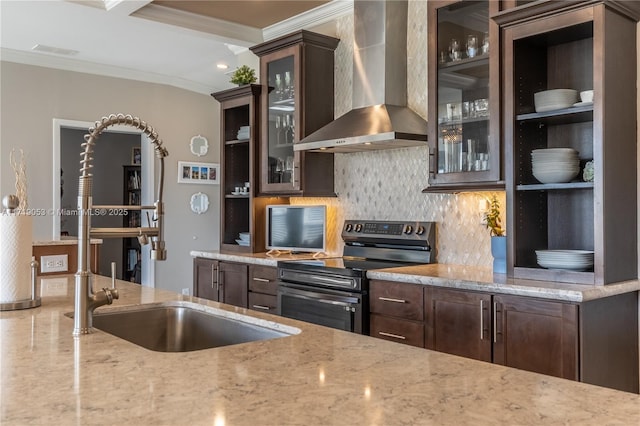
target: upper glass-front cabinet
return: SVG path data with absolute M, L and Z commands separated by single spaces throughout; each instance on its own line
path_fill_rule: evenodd
M 260 83 L 269 87 L 263 91 L 262 112 L 262 130 L 260 144 L 260 174 L 259 195 L 306 196 L 335 196 L 333 173 L 334 156 L 330 153 L 293 151 L 294 144 L 333 120 L 334 106 L 334 51 L 339 41 L 335 38 L 303 30 L 255 46 L 250 49 L 260 57 Z
M 266 178 L 268 185 L 281 184 L 293 186 L 297 180 L 295 176 L 295 156 L 293 148 L 293 144 L 296 139 L 296 124 L 298 112 L 295 100 L 296 96 L 296 79 L 294 63 L 294 56 L 290 55 L 270 62 L 266 65 L 267 83 L 270 89 L 267 102 L 268 118 L 268 135 L 267 144 L 268 162 Z
M 437 30 L 429 33 L 429 125 L 430 161 L 429 190 L 497 189 L 505 186 L 501 180 L 501 158 L 499 134 L 499 62 L 498 29 L 489 18 L 490 14 L 498 11 L 497 1 L 429 1 L 429 27 Z

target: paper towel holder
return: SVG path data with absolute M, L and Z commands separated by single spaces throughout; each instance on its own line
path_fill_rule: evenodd
M 5 311 L 25 309 L 37 307 L 41 306 L 40 289 L 37 282 L 37 270 L 39 263 L 33 256 L 30 263 L 31 269 L 31 298 L 12 302 L 6 302 L 0 303 L 0 311 Z

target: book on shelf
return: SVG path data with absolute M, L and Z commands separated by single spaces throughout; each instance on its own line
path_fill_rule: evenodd
M 128 188 L 128 189 L 133 190 L 137 190 L 141 188 L 141 179 L 139 174 L 138 171 L 134 171 L 133 173 L 129 175 Z

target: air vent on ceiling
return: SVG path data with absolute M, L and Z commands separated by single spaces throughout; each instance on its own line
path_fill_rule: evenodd
M 68 49 L 54 47 L 40 44 L 36 44 L 32 49 L 34 51 L 54 54 L 67 56 L 71 56 L 75 55 L 79 53 L 79 51 Z

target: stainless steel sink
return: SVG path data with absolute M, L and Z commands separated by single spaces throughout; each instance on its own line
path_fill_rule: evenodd
M 105 311 L 95 311 L 93 318 L 93 327 L 153 351 L 166 352 L 185 352 L 290 336 L 299 333 L 299 329 L 259 319 L 188 302 L 166 302 L 168 303 L 140 305 Z

